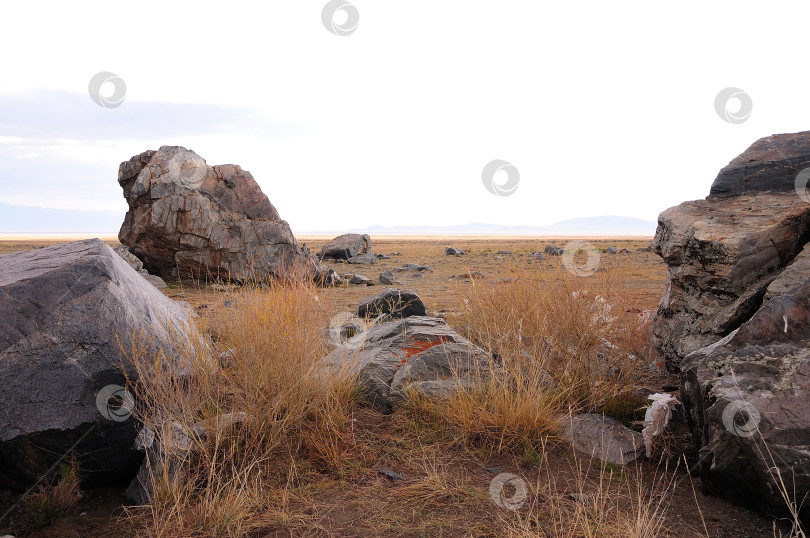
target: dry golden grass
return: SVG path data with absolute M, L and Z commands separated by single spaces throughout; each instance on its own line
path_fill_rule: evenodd
M 562 491 L 554 477 L 541 473 L 532 487 L 532 494 L 528 500 L 529 509 L 515 514 L 513 518 L 505 518 L 505 536 L 527 538 L 531 537 L 556 538 L 595 538 L 619 536 L 630 538 L 651 538 L 667 534 L 665 519 L 667 507 L 667 496 L 673 487 L 675 474 L 665 470 L 646 484 L 638 475 L 630 477 L 625 475 L 624 471 L 614 471 L 594 473 L 583 461 L 575 459 L 576 471 L 574 487 L 567 491 Z
M 493 357 L 488 370 L 466 388 L 446 400 L 431 400 L 418 394 L 410 394 L 409 410 L 423 421 L 435 421 L 457 433 L 458 443 L 484 448 L 496 454 L 519 453 L 527 463 L 541 458 L 544 444 L 559 428 L 561 418 L 573 412 L 601 410 L 605 402 L 626 393 L 629 387 L 637 386 L 648 370 L 649 363 L 644 350 L 649 324 L 648 320 L 640 319 L 637 310 L 626 303 L 621 281 L 612 274 L 600 273 L 590 278 L 580 278 L 561 270 L 552 281 L 539 271 L 529 268 L 515 268 L 507 282 L 489 286 L 474 285 L 462 294 L 463 310 L 450 320 L 472 341 Z
M 296 460 L 302 456 L 325 469 L 335 469 L 343 459 L 343 452 L 356 389 L 354 380 L 340 374 L 321 376 L 315 361 L 324 354 L 325 313 L 310 285 L 292 281 L 262 290 L 244 290 L 233 295 L 234 307 L 220 312 L 209 320 L 209 329 L 217 348 L 228 351 L 221 363 L 208 361 L 203 335 L 193 340 L 179 360 L 189 369 L 179 380 L 172 364 L 177 358 L 146 356 L 143 339 L 135 339 L 131 354 L 140 376 L 134 387 L 138 400 L 137 417 L 158 436 L 166 450 L 154 456 L 155 475 L 150 478 L 154 494 L 151 505 L 131 511 L 132 523 L 151 536 L 241 536 L 262 520 L 258 517 L 267 506 L 280 507 L 273 489 L 289 487 L 277 477 L 294 477 Z M 192 448 L 176 441 L 175 424 L 186 436 Z M 191 426 L 196 423 L 205 427 L 205 435 Z

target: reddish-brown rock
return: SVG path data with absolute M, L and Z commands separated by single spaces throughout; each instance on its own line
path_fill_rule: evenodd
M 147 151 L 121 164 L 118 179 L 130 207 L 119 234 L 119 240 L 139 258 L 149 272 L 165 278 L 175 276 L 195 278 L 244 281 L 282 275 L 292 271 L 314 271 L 314 264 L 306 252 L 299 246 L 286 221 L 281 220 L 277 211 L 251 175 L 236 165 L 210 166 L 194 152 L 178 146 L 163 146 L 157 151 Z

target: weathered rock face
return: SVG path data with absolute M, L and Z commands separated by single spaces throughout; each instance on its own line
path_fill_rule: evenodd
M 489 359 L 486 353 L 456 333 L 442 319 L 420 316 L 411 316 L 401 320 L 383 323 L 353 337 L 347 345 L 340 345 L 324 358 L 324 364 L 333 367 L 348 367 L 359 375 L 365 386 L 365 399 L 377 409 L 388 412 L 402 402 L 406 389 L 410 387 L 431 397 L 445 397 L 469 383 L 470 375 L 479 370 L 485 375 L 489 370 Z
M 790 192 L 794 190 L 796 177 L 799 172 L 810 166 L 810 131 L 791 134 L 778 134 L 760 139 L 721 170 L 710 190 L 710 198 L 717 199 L 738 196 L 744 194 L 763 192 Z
M 372 251 L 372 246 L 370 237 L 366 234 L 356 234 L 350 233 L 341 235 L 328 242 L 323 246 L 318 254 L 319 259 L 347 260 L 367 254 L 371 255 Z M 373 263 L 373 256 L 361 259 L 355 263 Z M 372 261 L 364 261 L 368 258 L 372 258 Z
M 314 264 L 295 239 L 286 221 L 281 220 L 278 213 L 251 175 L 236 165 L 208 166 L 204 160 L 193 152 L 177 146 L 163 146 L 157 152 L 149 150 L 119 165 L 119 180 L 129 207 L 118 238 L 141 260 L 148 271 L 164 278 L 175 276 L 198 278 L 216 278 L 242 281 L 286 274 L 290 270 L 314 272 Z
M 0 256 L 0 412 L 0 474 L 16 476 L 25 483 L 40 477 L 60 456 L 69 452 L 74 444 L 81 469 L 88 473 L 87 483 L 123 483 L 133 477 L 142 456 L 130 449 L 137 433 L 136 426 L 126 409 L 119 413 L 107 407 L 106 398 L 97 403 L 98 394 L 107 394 L 111 385 L 126 386 L 125 372 L 135 381 L 138 374 L 121 349 L 132 350 L 132 338 L 137 330 L 149 336 L 145 352 L 155 355 L 161 349 L 171 361 L 180 356 L 181 342 L 193 327 L 186 310 L 159 292 L 107 245 L 98 240 L 88 240 Z
M 810 489 L 810 408 L 807 404 L 810 399 L 810 278 L 787 294 L 771 299 L 750 320 L 719 342 L 688 355 L 682 364 L 683 387 L 682 394 L 689 423 L 703 462 L 700 469 L 704 491 L 722 495 L 737 503 L 776 515 L 785 513 L 785 506 L 776 481 L 780 475 L 792 497 L 800 501 Z M 805 507 L 804 520 L 810 515 Z
M 671 370 L 681 370 L 682 399 L 695 443 L 700 452 L 703 489 L 744 505 L 775 514 L 785 513 L 785 504 L 777 487 L 778 473 L 792 498 L 800 502 L 810 490 L 810 415 L 807 404 L 810 399 L 810 261 L 810 199 L 802 182 L 810 175 L 810 132 L 761 138 L 720 172 L 706 200 L 686 202 L 662 213 L 652 247 L 668 264 L 667 287 L 654 321 L 652 343 L 660 350 Z
M 808 254 L 801 254 L 810 237 L 810 206 L 795 190 L 796 177 L 804 167 L 810 166 L 810 131 L 793 135 L 778 135 L 761 139 L 720 171 L 707 199 L 687 202 L 664 211 L 659 217 L 659 224 L 652 247 L 668 264 L 667 287 L 653 324 L 653 343 L 663 355 L 669 368 L 678 371 L 680 362 L 687 354 L 720 339 L 749 319 L 765 300 L 797 284 L 808 265 Z

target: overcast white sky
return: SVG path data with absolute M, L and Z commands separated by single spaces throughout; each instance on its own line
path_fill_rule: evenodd
M 252 173 L 281 214 L 296 230 L 327 231 L 373 225 L 447 225 L 483 222 L 506 225 L 544 225 L 570 218 L 609 214 L 655 219 L 660 211 L 685 200 L 705 197 L 718 170 L 762 135 L 810 129 L 806 60 L 809 2 L 660 2 L 396 1 L 351 0 L 361 18 L 355 32 L 343 37 L 329 32 L 320 19 L 325 0 L 230 2 L 6 2 L 0 8 L 3 73 L 0 79 L 0 202 L 58 208 L 126 210 L 117 180 L 118 163 L 145 150 L 168 144 L 191 148 L 212 164 L 236 163 Z M 88 82 L 99 71 L 112 71 L 127 83 L 126 100 L 117 108 L 103 109 L 88 97 Z M 508 161 L 520 171 L 520 185 L 511 196 L 496 196 L 485 189 L 480 176 L 485 165 L 496 158 Z M 715 112 L 715 96 L 726 87 L 741 88 L 754 105 L 747 122 L 727 123 Z

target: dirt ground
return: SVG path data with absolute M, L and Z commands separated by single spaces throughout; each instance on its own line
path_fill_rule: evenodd
M 487 492 L 495 469 L 519 474 L 529 485 L 556 481 L 561 502 L 575 502 L 566 497 L 577 490 L 582 475 L 577 466 L 587 469 L 586 489 L 605 479 L 612 487 L 633 489 L 636 485 L 653 490 L 660 480 L 678 483 L 666 501 L 665 536 L 757 537 L 773 535 L 772 521 L 700 492 L 700 480 L 685 473 L 685 462 L 668 471 L 647 461 L 622 469 L 606 469 L 604 465 L 575 458 L 570 449 L 559 441 L 552 441 L 543 465 L 531 465 L 464 450 L 444 450 L 440 432 L 426 433 L 410 426 L 399 414 L 383 415 L 363 407 L 354 419 L 361 452 L 355 468 L 339 477 L 320 476 L 316 470 L 303 471 L 304 479 L 291 500 L 301 518 L 283 521 L 272 519 L 250 536 L 498 536 L 504 518 L 513 517 L 492 503 Z M 447 315 L 459 309 L 459 292 L 467 287 L 488 285 L 509 275 L 510 269 L 531 263 L 552 276 L 562 263 L 558 256 L 536 261 L 529 255 L 551 244 L 564 246 L 569 239 L 502 237 L 408 237 L 373 237 L 373 252 L 391 256 L 372 265 L 329 264 L 340 274 L 362 273 L 376 284 L 372 286 L 346 284 L 317 291 L 333 312 L 355 311 L 360 300 L 388 288 L 379 282 L 379 273 L 411 262 L 430 266 L 430 270 L 395 272 L 399 287 L 415 290 L 426 303 L 429 315 Z M 47 528 L 27 532 L 19 521 L 19 508 L 0 522 L 0 536 L 128 536 L 140 534 L 120 521 L 124 511 L 120 490 L 89 490 L 73 511 Z M 612 246 L 629 251 L 618 254 L 601 253 L 599 266 L 618 274 L 632 284 L 633 300 L 639 309 L 656 310 L 664 285 L 666 267 L 656 254 L 638 250 L 650 244 L 650 238 L 592 238 L 587 240 L 599 250 Z M 202 283 L 172 283 L 163 291 L 171 298 L 186 301 L 203 316 L 221 306 L 228 296 L 228 287 L 215 289 Z M 0 254 L 36 248 L 60 242 L 55 240 L 17 238 L 0 242 Z M 9 490 L 0 479 L 0 516 L 19 498 L 19 492 Z M 678 379 L 664 374 L 650 378 L 651 390 L 677 387 Z M 327 238 L 302 236 L 299 240 L 316 252 Z M 381 466 L 394 470 L 403 480 L 393 481 L 374 470 Z M 445 256 L 445 245 L 465 250 L 466 256 Z M 695 462 L 692 448 L 682 445 L 687 464 Z M 685 439 L 687 432 L 683 424 L 674 432 L 676 438 Z M 484 275 L 473 279 L 465 275 L 478 272 Z M 118 243 L 112 238 L 104 238 L 113 246 Z

